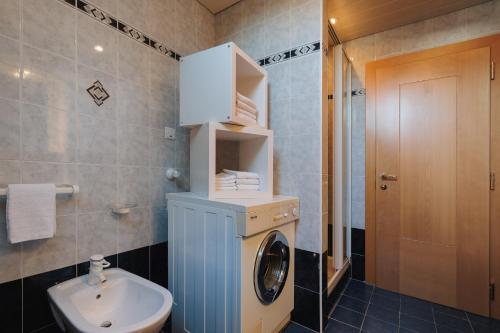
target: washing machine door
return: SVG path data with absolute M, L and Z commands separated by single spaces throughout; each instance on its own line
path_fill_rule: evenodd
M 290 264 L 290 252 L 288 242 L 285 236 L 280 232 L 276 230 L 269 233 L 262 242 L 258 251 L 254 268 L 254 286 L 257 295 L 262 304 L 272 304 L 279 296 L 285 285 Z

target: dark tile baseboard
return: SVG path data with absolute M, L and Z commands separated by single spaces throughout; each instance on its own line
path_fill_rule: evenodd
M 83 275 L 88 273 L 88 262 L 78 264 L 0 284 L 0 294 L 3 298 L 0 304 L 1 332 L 38 332 L 51 333 L 60 331 L 54 320 L 48 301 L 47 290 L 52 286 L 75 277 Z M 149 246 L 106 257 L 113 267 L 119 267 L 150 280 L 165 287 L 168 287 L 167 254 L 167 242 Z
M 319 279 L 319 271 L 320 255 L 317 253 L 295 248 L 295 269 L 294 273 L 295 279 L 295 285 L 309 290 L 315 292 L 320 292 Z
M 321 294 L 301 287 L 295 286 L 294 289 L 294 310 L 292 311 L 291 320 L 314 331 L 319 332 L 320 330 L 320 306 Z

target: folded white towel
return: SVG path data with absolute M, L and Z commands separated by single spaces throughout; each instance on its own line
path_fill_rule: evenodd
M 254 125 L 252 124 L 257 124 L 257 120 L 253 117 L 249 117 L 249 116 L 243 113 L 240 112 L 239 113 L 237 109 L 236 115 L 241 118 L 245 119 L 248 123 Z
M 237 179 L 236 181 L 236 185 L 259 185 L 260 183 L 259 179 Z
M 259 175 L 257 173 L 241 171 L 237 171 L 233 170 L 223 169 L 224 172 L 236 176 L 236 178 L 243 179 L 259 179 Z
M 257 116 L 258 112 L 256 108 L 249 105 L 239 100 L 237 100 L 236 106 L 239 108 L 244 110 L 256 116 Z
M 257 115 L 251 113 L 245 110 L 238 107 L 236 107 L 236 113 L 240 115 L 244 115 L 254 120 L 257 120 Z
M 238 191 L 245 190 L 255 190 L 255 191 L 259 190 L 260 186 L 258 185 L 237 185 Z
M 228 186 L 232 186 L 236 185 L 236 181 L 235 179 L 231 180 L 220 180 L 216 179 L 216 185 L 225 186 L 225 185 Z
M 237 186 L 216 186 L 216 191 L 235 191 L 237 190 Z
M 237 93 L 237 100 L 239 100 L 254 108 L 255 109 L 257 109 L 256 103 L 250 98 L 238 92 Z
M 8 185 L 7 198 L 7 232 L 8 238 L 11 243 L 16 243 L 31 240 L 50 238 L 55 235 L 56 223 L 56 189 L 54 184 L 13 184 Z
M 216 175 L 216 180 L 234 180 L 236 179 L 236 175 L 232 174 L 224 173 L 226 172 L 222 172 L 217 174 Z

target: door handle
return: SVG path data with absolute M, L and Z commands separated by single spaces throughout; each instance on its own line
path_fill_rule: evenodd
M 398 179 L 396 175 L 393 175 L 382 173 L 381 176 L 380 176 L 382 180 L 389 181 L 397 181 L 397 179 Z

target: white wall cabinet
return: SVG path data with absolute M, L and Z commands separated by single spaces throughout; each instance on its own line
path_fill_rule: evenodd
M 232 42 L 215 47 L 182 58 L 180 66 L 180 126 L 191 127 L 203 124 L 210 121 L 235 124 L 245 126 L 268 128 L 268 112 L 267 107 L 268 85 L 267 72 Z M 257 106 L 258 114 L 257 124 L 238 116 L 236 112 L 236 91 L 252 99 Z

